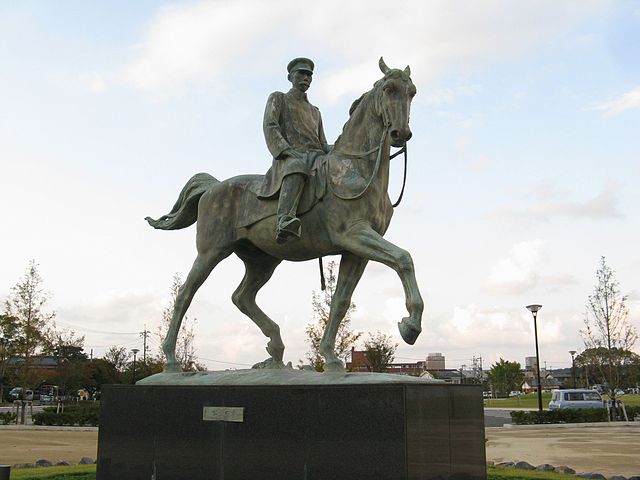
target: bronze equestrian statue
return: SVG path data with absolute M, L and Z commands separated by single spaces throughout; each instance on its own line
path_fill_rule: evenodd
M 306 159 L 309 163 L 289 170 L 306 180 L 302 194 L 294 192 L 298 205 L 286 204 L 286 210 L 280 209 L 273 189 L 265 191 L 265 185 L 271 184 L 261 175 L 243 175 L 220 181 L 205 173 L 196 174 L 187 182 L 171 212 L 156 220 L 146 219 L 153 228 L 168 230 L 185 228 L 197 222 L 196 246 L 198 254 L 186 279 L 177 296 L 171 323 L 162 347 L 167 359 L 165 370 L 171 372 L 181 371 L 175 356 L 176 341 L 181 322 L 196 292 L 219 262 L 234 253 L 244 261 L 246 271 L 242 281 L 232 296 L 233 303 L 255 322 L 269 340 L 266 348 L 270 357 L 259 365 L 268 368 L 283 368 L 284 347 L 278 325 L 259 308 L 255 301 L 257 292 L 269 279 L 282 260 L 303 261 L 330 255 L 341 255 L 338 280 L 331 306 L 329 320 L 320 345 L 320 352 L 325 358 L 325 372 L 344 371 L 344 365 L 334 352 L 337 330 L 351 302 L 352 294 L 370 260 L 385 264 L 397 272 L 404 288 L 408 316 L 398 323 L 399 331 L 404 341 L 412 345 L 420 333 L 424 304 L 417 285 L 411 254 L 382 238 L 392 220 L 393 208 L 388 195 L 390 147 L 403 147 L 412 135 L 409 125 L 410 104 L 417 90 L 410 77 L 410 69 L 389 69 L 381 57 L 379 65 L 384 76 L 351 105 L 350 116 L 334 146 L 324 155 L 326 141 L 318 122 L 318 142 L 306 147 L 294 144 L 289 151 L 272 150 L 275 164 L 281 156 Z M 295 218 L 286 218 L 282 225 L 277 217 L 280 212 Z M 278 227 L 291 230 L 290 234 L 277 234 Z M 306 64 L 307 73 L 313 70 L 313 64 Z

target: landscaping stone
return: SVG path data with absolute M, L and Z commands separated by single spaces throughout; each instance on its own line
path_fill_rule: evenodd
M 535 467 L 535 470 L 540 471 L 554 471 L 555 469 L 555 467 L 553 465 L 544 463 L 546 464 L 542 464 Z
M 80 461 L 79 460 L 79 464 L 85 465 L 89 464 L 93 464 L 95 463 L 94 459 L 93 459 L 89 457 L 82 457 Z
M 496 464 L 495 465 L 495 466 L 500 467 L 512 467 L 514 466 L 514 462 L 506 461 L 504 462 L 500 462 Z
M 19 463 L 19 464 L 12 465 L 14 469 L 27 468 L 35 468 L 35 464 L 31 463 Z
M 608 478 L 610 479 L 607 480 L 627 480 L 627 478 L 621 475 L 614 475 Z
M 45 459 L 40 459 L 36 461 L 35 464 L 38 467 L 49 467 L 53 465 L 54 464 L 50 461 Z
M 579 473 L 575 475 L 578 477 L 593 480 L 607 480 L 605 476 L 599 473 L 595 472 L 585 472 L 583 473 Z
M 525 461 L 520 461 L 515 463 L 514 468 L 518 469 L 527 470 L 535 470 L 536 467 Z
M 563 465 L 561 466 L 556 467 L 554 471 L 558 473 L 569 474 L 573 475 L 574 473 L 575 475 L 576 471 L 568 466 Z
M 629 477 L 628 476 L 627 480 L 640 480 L 640 475 L 634 475 Z
M 55 466 L 67 466 L 72 465 L 68 462 L 63 460 L 60 460 L 55 463 Z

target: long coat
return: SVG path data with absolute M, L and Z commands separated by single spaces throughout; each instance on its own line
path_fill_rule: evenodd
M 273 157 L 272 164 L 266 175 L 259 194 L 260 198 L 269 198 L 278 194 L 284 177 L 293 173 L 309 174 L 311 163 L 318 153 L 328 152 L 328 147 L 322 124 L 321 114 L 318 108 L 309 103 L 306 94 L 295 89 L 291 89 L 288 93 L 274 92 L 269 96 L 264 114 L 263 129 L 268 148 Z M 303 159 L 282 155 L 287 148 L 291 148 L 300 153 L 305 154 Z

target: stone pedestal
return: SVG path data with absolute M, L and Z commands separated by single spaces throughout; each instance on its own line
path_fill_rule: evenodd
M 335 480 L 486 479 L 482 390 L 476 386 L 412 383 L 375 384 L 301 385 L 157 385 L 108 386 L 103 389 L 99 436 L 97 480 L 215 480 Z

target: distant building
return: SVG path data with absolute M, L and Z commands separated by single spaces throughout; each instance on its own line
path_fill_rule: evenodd
M 434 353 L 428 353 L 426 360 L 426 370 L 440 370 L 442 371 L 446 369 L 445 364 L 445 358 L 441 353 L 438 352 Z
M 419 376 L 425 369 L 425 361 L 419 361 L 417 362 L 412 362 L 394 363 L 390 364 L 386 370 L 386 373 L 389 373 L 405 375 L 412 375 Z M 346 362 L 346 366 L 347 370 L 355 372 L 371 372 L 371 366 L 365 351 L 359 351 L 352 348 L 351 353 L 351 361 Z
M 35 355 L 30 357 L 29 362 L 29 369 L 45 369 L 52 370 L 57 369 L 59 363 L 57 358 L 55 356 L 45 355 Z M 10 357 L 7 362 L 7 366 L 13 368 L 22 367 L 25 363 L 25 357 Z

